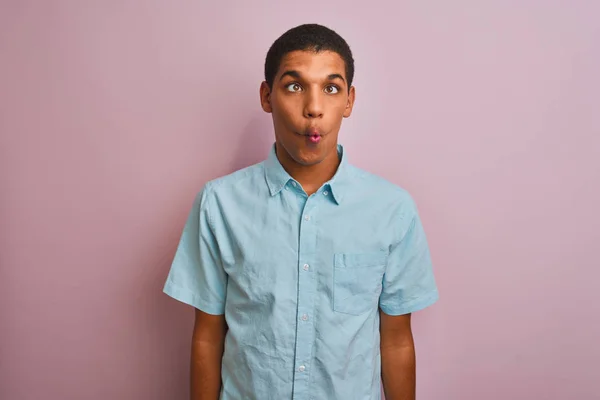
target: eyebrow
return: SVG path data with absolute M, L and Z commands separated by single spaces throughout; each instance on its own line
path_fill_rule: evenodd
M 341 80 L 345 83 L 345 80 L 341 74 L 333 73 L 335 74 L 332 74 L 328 75 L 328 80 L 340 79 Z
M 297 79 L 301 79 L 301 74 L 297 71 L 293 70 L 289 70 L 284 72 L 281 76 L 279 80 L 283 80 L 284 77 L 289 76 L 290 76 Z M 345 83 L 345 80 L 341 74 L 335 73 L 327 76 L 327 79 L 330 80 L 340 79 L 341 81 Z

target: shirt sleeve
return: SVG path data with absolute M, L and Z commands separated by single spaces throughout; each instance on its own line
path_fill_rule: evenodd
M 418 311 L 431 305 L 437 301 L 439 297 L 434 277 L 429 249 L 424 230 L 415 205 L 411 199 L 398 223 L 403 226 L 402 230 L 403 234 L 400 240 L 391 247 L 385 274 L 384 275 L 382 292 L 380 296 L 380 309 L 388 315 L 402 315 Z
M 227 277 L 222 264 L 215 234 L 209 214 L 209 188 L 205 186 L 195 199 L 186 223 L 172 264 L 163 291 L 168 295 L 177 300 L 192 306 L 209 314 L 220 315 L 224 314 L 227 281 Z

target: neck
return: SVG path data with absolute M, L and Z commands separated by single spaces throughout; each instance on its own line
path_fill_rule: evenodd
M 276 143 L 276 152 L 278 160 L 289 175 L 301 184 L 304 190 L 309 196 L 317 191 L 323 184 L 331 179 L 335 174 L 341 161 L 337 152 L 337 148 L 320 163 L 312 165 L 302 165 L 295 161 L 279 143 Z

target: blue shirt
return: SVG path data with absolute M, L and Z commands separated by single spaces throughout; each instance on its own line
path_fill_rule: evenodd
M 406 314 L 425 308 L 438 299 L 427 242 L 415 204 L 408 193 L 392 183 L 349 164 L 343 149 L 339 144 L 340 164 L 334 177 L 310 197 L 280 165 L 273 147 L 267 160 L 207 183 L 197 196 L 183 232 L 164 290 L 170 296 L 210 314 L 224 314 L 228 327 L 222 364 L 222 399 L 369 400 L 380 399 L 381 360 L 380 355 L 379 310 L 391 315 Z

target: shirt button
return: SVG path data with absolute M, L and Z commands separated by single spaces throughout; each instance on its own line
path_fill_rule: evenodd
M 305 370 L 305 366 L 303 365 L 301 365 L 298 369 L 299 372 L 304 372 Z
M 294 187 L 298 186 L 296 185 L 298 184 L 294 181 L 291 182 Z
M 303 269 L 306 271 L 310 270 L 309 269 L 309 265 L 308 264 L 304 264 Z
M 310 216 L 307 215 L 304 217 L 305 221 L 309 221 L 310 220 Z
M 323 194 L 326 196 L 329 194 L 328 191 L 324 191 Z
M 307 314 L 303 314 L 305 315 L 301 315 L 303 316 L 301 317 L 303 321 L 307 321 L 308 320 L 308 316 Z

